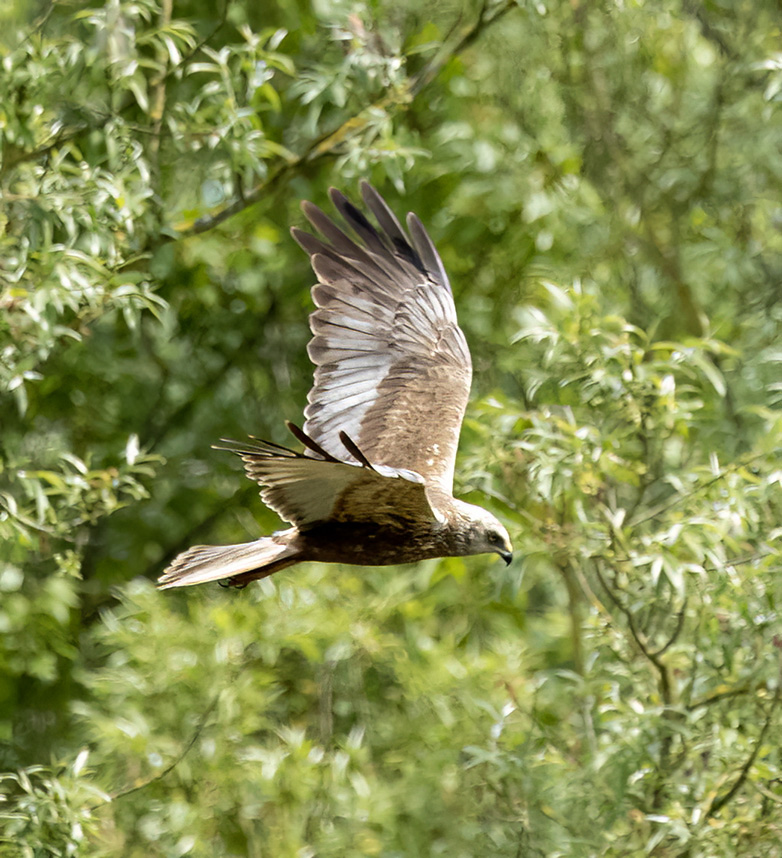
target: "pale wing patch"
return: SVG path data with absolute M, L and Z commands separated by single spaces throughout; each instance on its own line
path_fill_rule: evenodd
M 302 529 L 324 521 L 357 522 L 398 525 L 404 521 L 433 521 L 441 520 L 428 501 L 423 478 L 415 472 L 382 466 L 363 465 L 305 455 L 265 442 L 246 444 L 228 442 L 231 446 L 222 448 L 237 453 L 242 459 L 247 475 L 262 485 L 261 497 L 267 505 L 277 511 L 282 518 Z

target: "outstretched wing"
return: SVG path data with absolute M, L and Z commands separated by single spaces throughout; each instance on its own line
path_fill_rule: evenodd
M 379 224 L 380 231 L 338 191 L 331 188 L 330 197 L 359 242 L 349 237 L 312 203 L 303 203 L 303 212 L 326 241 L 294 228 L 293 236 L 308 253 L 319 282 L 311 290 L 317 309 L 309 318 L 313 336 L 307 350 L 316 367 L 314 385 L 309 394 L 304 430 L 331 454 L 340 449 L 339 432 L 347 433 L 373 463 L 415 471 L 430 483 L 451 494 L 458 438 L 471 384 L 471 359 L 464 336 L 458 325 L 450 285 L 437 251 L 416 215 L 407 215 L 408 236 L 379 194 L 368 183 L 361 183 L 362 197 Z
M 307 445 L 312 455 L 305 455 L 272 443 L 258 440 L 248 443 L 229 441 L 222 448 L 237 453 L 242 459 L 247 475 L 262 485 L 262 500 L 285 520 L 304 530 L 318 523 L 329 521 L 402 525 L 406 522 L 437 521 L 440 517 L 427 498 L 424 481 L 420 475 L 411 471 L 370 464 L 355 444 L 343 432 L 342 443 L 360 461 L 355 464 L 339 460 L 325 451 L 296 426 L 288 424 L 295 435 Z

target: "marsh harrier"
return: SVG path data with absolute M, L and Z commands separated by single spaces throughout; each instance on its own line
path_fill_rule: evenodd
M 331 199 L 350 231 L 350 236 L 312 203 L 303 202 L 303 212 L 322 239 L 294 227 L 292 236 L 309 255 L 318 282 L 311 291 L 317 309 L 310 315 L 311 340 L 307 351 L 316 369 L 302 428 L 287 424 L 305 450 L 297 452 L 270 442 L 225 443 L 242 458 L 247 475 L 261 485 L 262 500 L 293 526 L 249 543 L 223 546 L 195 546 L 178 556 L 159 579 L 161 589 L 219 580 L 238 587 L 302 561 L 317 561 L 378 566 L 412 562 L 435 557 L 497 553 L 509 564 L 512 549 L 506 528 L 488 511 L 452 497 L 454 461 L 472 376 L 470 353 L 458 323 L 450 284 L 439 255 L 418 217 L 407 214 L 407 233 L 380 195 L 368 183 L 361 183 L 362 200 L 377 222 L 376 226 L 338 190 L 330 190 Z

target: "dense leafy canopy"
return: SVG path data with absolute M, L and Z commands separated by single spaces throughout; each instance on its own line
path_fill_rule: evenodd
M 45 3 L 34 20 L 21 2 L 5 4 L 0 42 L 0 766 L 0 856 L 352 856 L 601 855 L 773 856 L 782 854 L 782 464 L 782 199 L 780 11 L 772 2 L 551 3 L 499 0 L 481 5 L 226 0 L 217 9 L 201 0 Z M 286 443 L 284 419 L 299 419 L 312 374 L 305 353 L 312 274 L 288 232 L 303 197 L 324 205 L 329 184 L 354 193 L 359 178 L 370 178 L 398 211 L 415 210 L 430 229 L 448 268 L 477 371 L 457 471 L 457 493 L 490 505 L 508 525 L 520 558 L 508 569 L 488 557 L 444 560 L 390 570 L 303 566 L 238 592 L 157 593 L 151 583 L 171 556 L 194 542 L 245 541 L 278 526 L 233 462 L 209 444 L 250 433 Z

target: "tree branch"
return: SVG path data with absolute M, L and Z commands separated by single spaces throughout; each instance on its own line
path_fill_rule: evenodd
M 667 666 L 661 661 L 660 656 L 668 646 L 655 652 L 649 649 L 636 626 L 632 611 L 623 604 L 620 599 L 616 596 L 606 580 L 600 568 L 600 564 L 596 562 L 595 568 L 597 576 L 611 601 L 625 618 L 632 638 L 643 655 L 656 669 L 660 678 L 660 690 L 663 703 L 668 706 L 671 702 L 671 695 L 670 680 Z
M 687 606 L 687 600 L 686 597 L 677 615 L 677 625 L 667 642 L 654 652 L 649 654 L 655 658 L 659 658 L 673 645 L 678 638 L 683 628 L 684 624 L 685 614 Z
M 459 55 L 473 44 L 488 28 L 516 6 L 515 0 L 504 0 L 495 6 L 484 1 L 477 20 L 463 31 L 452 45 L 444 45 L 433 60 L 422 71 L 408 79 L 405 84 L 364 108 L 340 124 L 336 130 L 325 134 L 311 142 L 301 154 L 271 170 L 266 178 L 251 189 L 238 196 L 229 204 L 197 219 L 193 223 L 169 229 L 168 238 L 180 239 L 208 231 L 262 199 L 273 187 L 290 176 L 305 165 L 310 166 L 335 154 L 337 148 L 363 131 L 370 120 L 377 111 L 393 113 L 409 105 L 436 77 L 450 59 Z
M 746 694 L 750 689 L 749 683 L 745 683 L 740 686 L 726 691 L 716 693 L 691 703 L 686 706 L 687 711 L 693 711 L 702 707 L 707 707 L 723 700 Z
M 769 729 L 775 712 L 782 696 L 782 670 L 779 671 L 775 693 L 764 722 L 751 753 L 742 767 L 732 787 L 722 796 L 713 800 L 707 812 L 706 817 L 714 817 L 738 792 L 742 788 L 761 749 L 765 736 Z
M 558 563 L 557 565 L 565 584 L 568 596 L 568 609 L 571 631 L 572 655 L 575 673 L 584 677 L 584 655 L 581 634 L 581 625 L 582 621 L 580 607 L 579 590 L 575 576 L 569 563 Z
M 159 79 L 153 86 L 150 115 L 153 121 L 153 128 L 149 146 L 150 160 L 157 178 L 159 175 L 159 156 L 161 133 L 165 109 L 167 76 L 168 56 L 165 46 L 161 45 L 158 49 L 158 60 L 161 64 L 163 71 Z M 159 23 L 159 27 L 162 31 L 170 25 L 173 7 L 173 0 L 162 0 Z
M 680 493 L 656 506 L 642 515 L 627 522 L 627 527 L 634 527 L 657 517 L 687 499 L 709 488 L 716 483 L 724 479 L 731 474 L 759 459 L 766 457 L 767 453 L 763 452 L 746 457 L 727 467 L 714 477 L 686 492 Z
M 143 782 L 132 787 L 110 793 L 107 801 L 113 801 L 127 796 L 142 790 L 154 783 L 163 779 L 175 769 L 184 759 L 192 749 L 204 730 L 210 716 L 218 702 L 221 690 L 215 694 L 207 707 L 202 714 L 198 724 L 186 745 L 168 766 L 160 772 Z M 105 802 L 90 807 L 90 811 L 98 810 Z
M 517 5 L 515 0 L 504 0 L 493 5 L 484 0 L 478 17 L 475 22 L 463 29 L 451 46 L 446 45 L 448 38 L 433 60 L 426 65 L 423 70 L 411 79 L 409 89 L 411 97 L 414 98 L 435 79 L 442 69 L 451 58 L 459 55 L 475 43 L 485 30 Z

